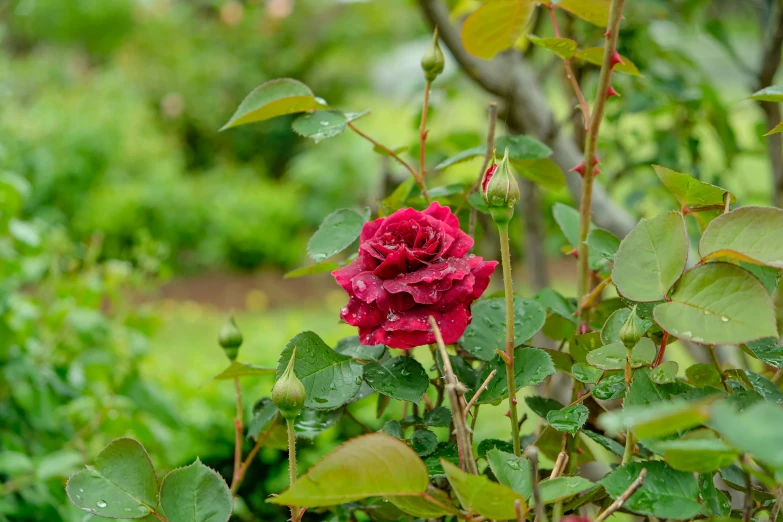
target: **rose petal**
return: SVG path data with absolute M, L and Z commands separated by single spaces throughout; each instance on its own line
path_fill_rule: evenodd
M 488 286 L 490 281 L 490 278 L 498 264 L 498 261 L 484 261 L 480 256 L 474 256 L 468 260 L 468 263 L 471 267 L 471 272 L 475 279 L 471 301 L 480 298 Z
M 367 303 L 371 303 L 382 297 L 386 292 L 383 287 L 383 281 L 368 270 L 357 275 L 351 280 L 353 293 L 358 298 Z
M 351 263 L 339 269 L 332 271 L 331 273 L 335 278 L 338 284 L 344 288 L 349 295 L 353 295 L 351 280 L 357 275 L 370 269 L 367 265 L 365 257 L 360 254 L 358 258 Z
M 433 303 L 433 308 L 438 311 L 443 312 L 449 311 L 459 306 L 464 306 L 472 301 L 473 289 L 474 291 L 475 278 L 472 274 L 468 274 L 464 279 L 454 281 L 454 283 L 450 288 L 439 295 L 437 302 Z
M 438 220 L 443 222 L 449 226 L 449 227 L 459 229 L 459 219 L 453 214 L 448 206 L 442 206 L 437 201 L 433 201 L 427 209 L 422 212 L 423 214 L 431 216 Z
M 420 306 L 407 312 L 398 314 L 399 319 L 392 321 L 387 317 L 381 326 L 385 331 L 393 333 L 390 338 L 395 339 L 402 344 L 416 346 L 435 342 L 435 337 L 431 330 L 428 317 L 434 316 L 443 337 L 445 344 L 453 344 L 461 337 L 467 327 L 469 320 L 469 314 L 464 306 L 460 306 L 448 312 L 442 313 Z
M 366 303 L 355 297 L 351 297 L 347 305 L 341 309 L 340 316 L 345 322 L 353 326 L 368 328 L 374 327 L 379 325 L 385 320 L 385 315 L 376 306 Z
M 406 272 L 408 267 L 408 256 L 405 248 L 401 248 L 400 250 L 392 252 L 374 270 L 375 275 L 383 279 L 389 279 Z

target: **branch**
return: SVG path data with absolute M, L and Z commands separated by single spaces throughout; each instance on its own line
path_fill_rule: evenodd
M 621 496 L 616 500 L 602 513 L 593 522 L 603 522 L 612 514 L 621 508 L 628 499 L 642 486 L 648 470 L 646 468 L 642 470 L 637 478 Z
M 464 387 L 459 382 L 455 375 L 440 331 L 434 318 L 430 315 L 429 322 L 436 339 L 437 344 L 443 363 L 445 385 L 451 406 L 460 461 L 465 471 L 478 476 L 478 469 L 473 454 L 472 441 L 466 423 L 464 412 L 464 399 L 460 394 Z
M 467 53 L 462 44 L 459 29 L 451 24 L 447 7 L 441 0 L 419 0 L 420 9 L 432 26 L 438 26 L 441 40 L 448 48 L 465 73 L 488 93 L 508 101 L 507 125 L 515 133 L 530 133 L 553 149 L 553 159 L 566 174 L 570 193 L 576 201 L 580 197 L 582 181 L 578 173 L 568 171 L 580 162 L 582 154 L 571 137 L 561 133 L 535 73 L 520 54 L 512 51 L 499 54 L 492 61 L 481 60 Z M 596 187 L 594 193 L 595 208 L 594 221 L 597 226 L 609 230 L 619 237 L 624 237 L 635 225 L 637 220 L 613 202 L 603 188 Z
M 470 409 L 475 403 L 479 397 L 482 392 L 487 388 L 491 380 L 495 377 L 497 371 L 495 368 L 488 376 L 475 393 L 474 395 L 464 408 L 464 412 L 466 419 Z
M 526 450 L 531 466 L 532 483 L 534 506 L 537 522 L 547 522 L 547 518 L 544 510 L 544 506 L 541 500 L 541 494 L 539 484 L 538 453 L 538 450 L 535 446 L 531 446 Z

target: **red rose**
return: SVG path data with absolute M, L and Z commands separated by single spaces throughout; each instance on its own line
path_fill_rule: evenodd
M 436 319 L 446 344 L 454 343 L 461 337 L 471 319 L 470 304 L 484 292 L 497 263 L 468 253 L 474 240 L 459 228 L 459 219 L 447 208 L 434 201 L 423 213 L 410 208 L 399 210 L 390 216 L 366 223 L 361 232 L 358 258 L 350 264 L 331 273 L 350 296 L 349 304 L 341 309 L 341 318 L 351 325 L 359 328 L 360 343 L 368 345 L 384 344 L 394 348 L 407 349 L 435 342 L 428 320 L 430 315 Z

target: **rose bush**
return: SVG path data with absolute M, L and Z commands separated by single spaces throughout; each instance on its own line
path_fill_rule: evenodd
M 449 208 L 434 202 L 422 213 L 411 208 L 401 209 L 389 216 L 366 223 L 361 233 L 357 260 L 331 273 L 350 296 L 348 304 L 342 308 L 340 315 L 348 324 L 358 327 L 360 342 L 367 345 L 384 344 L 394 348 L 407 349 L 435 342 L 427 317 L 433 316 L 440 327 L 446 343 L 455 343 L 464 332 L 471 319 L 470 304 L 485 292 L 497 263 L 469 254 L 474 240 L 460 229 L 458 219 Z

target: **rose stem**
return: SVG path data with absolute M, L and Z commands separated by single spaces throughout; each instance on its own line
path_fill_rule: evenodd
M 577 299 L 578 303 L 588 294 L 590 285 L 589 248 L 586 241 L 590 229 L 592 210 L 592 192 L 594 177 L 595 157 L 597 149 L 597 140 L 608 96 L 611 78 L 613 71 L 613 56 L 616 51 L 618 37 L 625 0 L 611 0 L 608 28 L 606 35 L 606 40 L 597 91 L 592 114 L 590 115 L 585 147 L 583 164 L 585 168 L 580 203 L 580 217 L 578 247 L 578 278 Z M 590 308 L 580 309 L 580 320 L 582 324 L 589 324 Z
M 573 71 L 570 59 L 565 59 L 564 64 L 566 76 L 570 82 L 578 99 L 583 114 L 583 118 L 585 131 L 587 131 L 590 119 L 590 113 L 589 106 L 577 81 Z M 561 34 L 557 22 L 555 11 L 555 5 L 550 3 L 548 7 L 550 13 L 550 17 L 556 38 L 560 38 Z
M 538 449 L 534 446 L 530 446 L 526 451 L 531 464 L 532 486 L 533 492 L 534 508 L 536 515 L 535 519 L 539 522 L 547 522 L 547 518 L 544 510 L 544 506 L 541 500 L 541 494 L 539 484 L 538 453 Z
M 488 120 L 487 143 L 484 158 L 477 178 L 456 209 L 455 214 L 458 214 L 472 193 L 478 190 L 484 175 L 489 165 L 490 160 L 493 156 L 495 134 L 496 130 L 497 114 L 497 103 L 493 101 L 488 104 Z M 471 209 L 471 220 L 475 221 L 475 209 Z
M 460 462 L 465 471 L 478 476 L 478 469 L 474 458 L 471 437 L 467 427 L 464 412 L 464 399 L 461 399 L 459 390 L 462 386 L 456 378 L 440 331 L 434 317 L 430 316 L 429 320 L 443 363 L 445 385 L 451 406 Z
M 491 380 L 496 376 L 497 370 L 492 370 L 492 371 L 475 393 L 474 395 L 464 408 L 464 412 L 466 419 L 470 409 L 475 403 L 481 394 L 488 386 Z
M 719 374 L 724 388 L 728 393 L 732 393 L 727 384 L 726 381 L 725 375 L 721 367 L 720 361 L 718 360 L 714 345 L 709 345 L 709 351 L 712 362 Z
M 644 479 L 647 473 L 647 469 L 642 469 L 639 475 L 623 494 L 619 497 L 602 513 L 595 518 L 594 522 L 604 522 L 608 517 L 621 508 L 626 501 L 643 485 Z
M 498 224 L 500 239 L 506 311 L 506 340 L 505 344 L 506 364 L 506 373 L 508 386 L 510 419 L 512 426 L 512 441 L 515 456 L 521 456 L 521 450 L 516 402 L 514 359 L 514 304 L 513 285 L 511 272 L 508 223 Z
M 289 464 L 289 478 L 290 482 L 289 487 L 293 487 L 296 481 L 297 474 L 296 459 L 296 442 L 294 426 L 294 421 L 291 419 L 287 419 L 288 450 Z M 291 520 L 295 522 L 298 520 L 299 511 L 298 506 L 290 506 L 292 516 Z
M 409 171 L 418 185 L 422 195 L 429 204 L 430 198 L 422 176 L 395 152 L 391 149 L 381 144 L 363 132 L 356 128 L 353 122 L 348 122 L 347 126 L 357 134 L 371 143 L 376 147 L 382 150 L 394 159 Z
M 420 140 L 419 173 L 423 179 L 425 175 L 426 141 L 428 132 L 427 129 L 427 123 L 429 104 L 429 98 L 431 86 L 431 83 L 428 79 L 425 83 L 420 126 L 419 128 Z M 437 27 L 434 31 L 437 39 Z
M 272 421 L 267 429 L 257 437 L 256 443 L 240 467 L 239 473 L 236 479 L 232 481 L 231 490 L 232 495 L 235 495 L 244 478 L 251 463 L 278 422 L 279 414 L 277 414 Z
M 238 482 L 242 458 L 243 428 L 243 414 L 242 395 L 239 377 L 234 377 L 234 385 L 236 397 L 236 416 L 234 424 L 235 424 L 235 444 L 234 467 L 232 481 L 232 485 Z
M 602 280 L 582 301 L 579 305 L 580 310 L 584 308 L 590 308 L 603 291 L 613 280 L 610 274 L 606 279 Z

